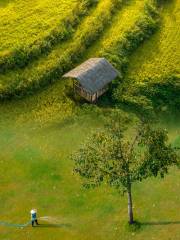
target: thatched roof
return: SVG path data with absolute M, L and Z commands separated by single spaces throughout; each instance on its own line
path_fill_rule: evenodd
M 94 93 L 101 89 L 117 77 L 119 73 L 118 72 L 105 58 L 91 58 L 85 62 L 69 72 L 64 75 L 63 77 L 68 78 L 72 78 L 77 79 L 84 88 L 88 91 L 92 93 Z

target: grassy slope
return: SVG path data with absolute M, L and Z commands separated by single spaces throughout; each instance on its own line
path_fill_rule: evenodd
M 64 87 L 64 82 L 59 81 L 41 92 L 33 96 L 28 97 L 20 101 L 15 101 L 10 104 L 11 105 L 5 104 L 4 110 L 5 108 L 8 116 L 9 111 L 13 111 L 15 115 L 18 111 L 18 121 L 22 122 L 31 119 L 31 115 L 39 122 L 48 122 L 53 120 L 57 115 L 59 118 L 63 118 L 68 115 L 73 111 L 74 104 L 62 94 Z M 42 72 L 47 70 L 52 65 L 57 61 L 63 52 L 72 42 L 74 43 L 85 27 L 93 20 L 96 15 L 96 11 L 104 8 L 101 8 L 103 2 L 101 2 L 97 8 L 91 10 L 88 17 L 84 19 L 76 32 L 72 40 L 62 43 L 58 46 L 56 46 L 52 52 L 47 56 L 38 60 L 31 64 L 24 70 L 11 71 L 5 76 L 5 81 L 7 81 L 7 85 L 9 84 L 8 80 L 14 79 L 16 75 L 21 75 L 22 82 L 24 78 L 27 81 L 32 79 L 36 79 Z M 144 4 L 140 1 L 130 1 L 128 5 L 123 6 L 121 10 L 114 15 L 113 24 L 107 28 L 105 30 L 101 37 L 87 51 L 87 56 L 85 53 L 85 58 L 92 56 L 98 55 L 97 46 L 100 46 L 100 49 L 105 48 L 106 51 L 105 46 L 109 47 L 108 42 L 112 43 L 112 39 L 113 32 L 116 32 L 121 39 L 126 29 L 122 31 L 125 26 L 124 22 L 127 21 L 127 15 L 129 11 L 133 14 L 128 16 L 129 22 L 128 28 L 132 26 L 139 16 Z M 121 20 L 121 24 L 117 23 Z M 65 107 L 68 110 L 64 111 Z M 107 0 L 107 4 L 110 2 Z M 8 78 L 6 78 L 8 74 Z
M 88 15 L 81 23 L 74 35 L 71 39 L 65 42 L 56 45 L 48 55 L 44 55 L 39 59 L 31 63 L 24 69 L 17 69 L 12 71 L 8 71 L 8 72 L 4 74 L 0 74 L 0 89 L 2 93 L 11 91 L 11 89 L 17 89 L 23 87 L 21 86 L 28 87 L 32 83 L 37 84 L 44 80 L 47 76 L 53 72 L 57 72 L 61 65 L 71 65 L 71 62 L 66 63 L 66 57 L 68 60 L 68 56 L 76 52 L 76 47 L 78 53 L 79 49 L 79 43 L 82 42 L 82 49 L 84 46 L 84 41 L 89 34 L 90 36 L 89 27 L 92 26 L 95 33 L 103 30 L 106 21 L 103 16 L 104 12 L 109 12 L 110 18 L 111 16 L 112 0 L 108 0 L 104 1 L 100 0 L 96 8 L 91 10 Z M 99 21 L 100 24 L 94 27 L 95 21 Z
M 135 213 L 140 221 L 145 222 L 152 222 L 159 223 L 159 225 L 145 225 L 142 231 L 136 234 L 128 233 L 124 227 L 127 217 L 127 209 L 126 199 L 119 196 L 115 191 L 102 188 L 91 191 L 86 191 L 82 190 L 79 178 L 72 174 L 73 163 L 69 159 L 69 155 L 85 138 L 90 129 L 102 127 L 100 117 L 91 113 L 87 116 L 80 115 L 75 121 L 71 121 L 71 116 L 75 105 L 66 97 L 60 93 L 65 85 L 60 81 L 51 86 L 38 94 L 23 99 L 0 104 L 0 175 L 2 176 L 0 180 L 0 201 L 1 219 L 19 223 L 28 221 L 29 214 L 29 208 L 34 207 L 39 208 L 39 215 L 48 215 L 56 218 L 63 224 L 70 223 L 71 227 L 54 228 L 52 227 L 33 229 L 29 228 L 23 229 L 4 228 L 0 227 L 1 239 L 16 239 L 20 240 L 36 238 L 50 239 L 55 240 L 60 238 L 64 240 L 90 240 L 94 239 L 101 240 L 105 239 L 110 240 L 121 239 L 126 240 L 133 239 L 142 240 L 146 239 L 163 240 L 177 240 L 180 233 L 179 230 L 179 225 L 173 222 L 179 221 L 179 215 L 177 210 L 179 205 L 179 184 L 177 181 L 179 174 L 176 170 L 172 169 L 171 174 L 163 181 L 159 180 L 155 181 L 152 179 L 143 183 L 136 185 L 134 189 Z M 172 142 L 179 142 L 178 137 L 180 125 L 176 122 L 171 125 L 164 124 L 170 130 L 170 138 Z M 110 39 L 112 29 L 111 27 L 104 32 Z M 172 224 L 163 225 L 164 221 L 172 222 Z M 101 44 L 101 39 L 95 44 Z M 88 54 L 92 54 L 92 47 Z M 66 116 L 68 121 L 63 120 Z
M 0 39 L 0 56 L 4 52 L 10 52 L 15 49 L 24 47 L 28 46 L 32 44 L 36 41 L 43 38 L 60 23 L 63 18 L 69 15 L 73 8 L 77 2 L 77 0 L 63 1 L 58 1 L 40 0 L 32 1 L 28 0 L 24 1 L 24 0 L 19 1 L 15 0 L 10 2 L 5 6 L 0 8 L 0 30 L 1 34 Z
M 9 71 L 5 74 L 0 74 L 0 89 L 2 96 L 7 93 L 8 94 L 16 90 L 22 92 L 28 88 L 35 87 L 37 88 L 41 85 L 53 81 L 62 74 L 63 68 L 68 69 L 72 66 L 73 58 L 79 57 L 75 55 L 84 53 L 83 58 L 85 59 L 91 56 L 102 56 L 117 43 L 123 42 L 126 32 L 132 28 L 137 20 L 141 18 L 144 6 L 146 1 L 138 1 L 140 0 L 125 2 L 122 5 L 122 10 L 116 10 L 112 17 L 112 8 L 113 10 L 112 0 L 108 0 L 104 1 L 100 1 L 96 8 L 91 10 L 87 16 L 78 27 L 78 28 L 71 40 L 56 45 L 48 55 L 42 55 L 40 59 L 34 61 L 25 68 Z M 112 18 L 112 25 L 106 28 L 106 23 Z M 91 44 L 100 35 L 101 37 L 95 44 Z M 90 46 L 90 51 L 85 49 Z M 100 34 L 104 28 L 106 30 L 101 34 Z M 96 27 L 93 26 L 97 23 L 98 23 Z M 90 33 L 92 36 L 89 37 Z
M 142 12 L 143 12 L 144 5 L 146 1 L 132 0 L 134 1 L 129 1 L 125 2 L 122 9 L 113 19 L 108 29 L 102 34 L 100 39 L 88 50 L 87 51 L 85 55 L 85 58 L 89 58 L 95 56 L 102 56 L 101 50 L 106 51 L 107 51 L 121 39 L 123 39 L 124 36 L 126 32 L 130 30 L 135 23 L 139 18 L 140 17 Z
M 162 77 L 166 75 L 180 74 L 179 69 L 180 50 L 180 46 L 178 42 L 180 38 L 180 30 L 179 26 L 180 22 L 180 0 L 174 0 L 169 2 L 167 1 L 163 6 L 161 12 L 161 26 L 158 32 L 152 36 L 151 40 L 144 43 L 138 50 L 130 59 L 130 62 L 128 70 L 127 77 L 135 78 L 139 83 L 145 79 L 150 78 L 155 79 L 158 77 Z
M 1 235 L 1 239 L 30 239 L 34 238 L 53 239 L 59 239 L 60 236 L 63 240 L 106 239 L 113 240 L 119 238 L 125 240 L 131 239 L 133 233 L 127 233 L 124 225 L 127 219 L 127 208 L 126 197 L 121 197 L 116 191 L 102 188 L 88 191 L 82 190 L 80 180 L 78 177 L 72 174 L 72 170 L 73 164 L 69 158 L 70 153 L 77 148 L 92 128 L 102 127 L 100 119 L 97 114 L 93 114 L 79 117 L 74 121 L 65 122 L 61 121 L 53 121 L 48 125 L 40 127 L 31 119 L 31 122 L 21 123 L 17 121 L 19 115 L 12 116 L 9 111 L 9 120 L 1 119 L 0 130 L 0 172 L 1 178 L 0 183 L 0 200 L 1 220 L 22 223 L 27 221 L 29 217 L 29 208 L 36 207 L 39 211 L 39 215 L 43 216 L 46 215 L 54 217 L 62 224 L 71 224 L 71 226 L 58 228 L 49 227 L 34 229 L 31 228 L 19 229 L 0 227 Z M 179 201 L 179 193 L 178 195 L 179 184 L 176 180 L 178 179 L 179 175 L 177 171 L 172 169 L 171 173 L 164 181 L 160 180 L 155 181 L 152 179 L 136 185 L 134 189 L 135 210 L 135 214 L 141 222 L 154 222 L 160 225 L 145 225 L 141 231 L 133 236 L 133 239 L 142 240 L 147 238 L 157 240 L 178 239 L 179 229 L 179 225 L 173 222 L 179 221 L 178 207 Z M 177 136 L 177 130 L 169 126 L 171 141 L 174 142 Z M 162 225 L 165 221 L 172 222 L 172 224 Z

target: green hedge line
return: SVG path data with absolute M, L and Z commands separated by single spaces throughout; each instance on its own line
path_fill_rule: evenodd
M 118 103 L 125 105 L 138 114 L 142 117 L 149 117 L 151 118 L 155 116 L 155 114 L 164 113 L 175 113 L 179 114 L 180 98 L 180 79 L 178 75 L 173 74 L 161 77 L 154 79 L 149 78 L 144 80 L 143 84 L 137 83 L 132 80 L 133 79 L 128 79 L 128 82 L 120 89 L 119 87 L 119 96 L 121 93 L 121 99 Z
M 178 75 L 174 74 L 170 74 L 170 75 L 162 77 L 159 79 L 148 79 L 144 85 L 139 87 L 139 91 L 138 89 L 139 94 L 146 96 L 152 103 L 155 110 L 157 112 L 161 111 L 162 112 L 177 112 L 178 114 L 180 103 L 180 78 Z
M 153 110 L 153 106 L 150 100 L 145 96 L 132 94 L 136 88 L 136 84 L 132 80 L 126 79 L 126 81 L 122 80 L 123 76 L 126 72 L 128 65 L 128 57 L 134 50 L 138 48 L 140 44 L 150 37 L 157 29 L 159 26 L 159 15 L 157 9 L 157 2 L 154 0 L 149 0 L 146 4 L 144 9 L 144 13 L 141 18 L 137 21 L 132 29 L 126 33 L 124 39 L 122 40 L 115 46 L 107 52 L 102 53 L 102 55 L 112 62 L 115 67 L 118 68 L 122 75 L 115 83 L 114 81 L 114 86 L 112 87 L 112 91 L 111 95 L 113 103 L 119 104 L 123 103 L 123 104 L 140 113 L 147 115 L 152 114 Z
M 167 76 L 163 76 L 158 79 L 145 79 L 142 84 L 136 82 L 132 79 L 126 79 L 124 83 L 121 79 L 119 83 L 116 83 L 116 88 L 113 92 L 113 98 L 114 102 L 118 104 L 122 104 L 128 106 L 132 110 L 142 116 L 147 117 L 153 117 L 155 113 L 164 112 L 178 112 L 180 104 L 180 81 L 179 76 L 172 74 Z M 156 10 L 156 2 L 151 0 L 151 3 L 146 5 L 145 10 L 146 14 L 137 24 L 139 30 L 133 30 L 128 33 L 126 39 L 124 46 L 121 46 L 118 52 L 120 57 L 115 57 L 109 53 L 109 59 L 117 66 L 121 67 L 122 72 L 126 73 L 126 68 L 128 64 L 127 57 L 132 50 L 138 47 L 139 44 L 147 38 L 155 31 L 158 26 L 158 14 Z
M 116 45 L 111 48 L 107 50 L 106 49 L 101 51 L 101 56 L 106 57 L 122 74 L 125 73 L 126 68 L 128 63 L 128 57 L 134 50 L 138 48 L 140 44 L 151 36 L 157 29 L 159 25 L 159 15 L 157 9 L 156 3 L 154 0 L 150 0 L 146 2 L 144 9 L 144 13 L 142 13 L 142 17 L 138 20 L 130 30 L 125 33 L 123 39 L 120 39 L 116 44 Z
M 85 51 L 100 35 L 106 26 L 109 24 L 110 20 L 117 9 L 121 6 L 122 0 L 112 0 L 108 2 L 109 6 L 108 8 L 104 9 L 99 8 L 99 13 L 97 10 L 95 16 L 92 21 L 88 24 L 87 28 L 83 30 L 74 43 L 72 43 L 69 47 L 57 61 L 54 65 L 54 67 L 48 68 L 46 72 L 44 72 L 38 76 L 36 75 L 34 79 L 25 80 L 21 78 L 17 79 L 13 84 L 9 86 L 5 89 L 0 90 L 0 99 L 13 98 L 11 97 L 22 96 L 28 94 L 32 94 L 36 90 L 48 85 L 60 78 L 65 72 L 69 70 L 73 67 L 75 63 L 79 62 L 83 55 Z
M 10 69 L 12 69 L 16 67 L 21 67 L 19 68 L 25 67 L 28 63 L 34 59 L 37 59 L 40 55 L 44 53 L 48 53 L 52 48 L 54 45 L 69 38 L 72 34 L 74 32 L 74 28 L 78 25 L 82 16 L 86 15 L 87 12 L 89 8 L 93 5 L 99 1 L 97 0 L 82 0 L 80 4 L 79 2 L 73 10 L 72 9 L 72 14 L 62 21 L 60 25 L 53 29 L 46 38 L 37 41 L 32 44 L 34 45 L 27 46 L 29 47 L 14 50 L 10 55 L 6 55 L 0 58 L 0 72 L 2 73 Z

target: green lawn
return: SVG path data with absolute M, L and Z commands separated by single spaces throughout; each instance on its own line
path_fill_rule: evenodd
M 65 224 L 58 228 L 48 227 L 41 227 L 34 229 L 30 227 L 20 229 L 4 227 L 0 227 L 1 235 L 1 239 L 30 239 L 34 238 L 43 239 L 60 239 L 76 240 L 107 239 L 111 240 L 120 239 L 153 239 L 172 240 L 177 239 L 180 233 L 178 224 L 179 218 L 179 212 L 177 211 L 179 204 L 179 174 L 176 169 L 172 169 L 170 174 L 164 181 L 151 179 L 140 184 L 136 184 L 134 188 L 134 209 L 136 218 L 143 223 L 151 223 L 143 225 L 142 229 L 137 233 L 128 233 L 125 226 L 127 221 L 127 206 L 126 197 L 121 197 L 115 190 L 103 187 L 93 190 L 82 190 L 80 178 L 72 173 L 73 163 L 70 159 L 70 155 L 74 150 L 78 148 L 91 130 L 103 127 L 101 115 L 91 112 L 74 116 L 64 115 L 65 121 L 62 118 L 60 109 L 49 121 L 45 121 L 48 106 L 45 103 L 45 97 L 48 92 L 38 94 L 36 97 L 29 97 L 27 100 L 9 103 L 1 104 L 0 135 L 0 202 L 1 220 L 16 223 L 26 223 L 29 219 L 29 210 L 34 207 L 38 209 L 39 216 L 50 216 L 60 224 Z M 171 141 L 177 144 L 179 131 L 180 128 L 172 122 L 168 126 L 166 121 L 163 125 L 169 128 Z M 32 111 L 38 112 L 38 107 L 33 103 L 39 96 L 43 121 L 40 122 L 33 116 Z M 32 109 L 28 108 L 26 104 L 31 104 Z M 50 116 L 53 116 L 53 106 L 51 112 Z M 24 123 L 21 119 L 27 119 Z

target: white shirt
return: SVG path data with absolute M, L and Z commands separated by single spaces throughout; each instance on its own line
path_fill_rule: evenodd
M 36 220 L 37 219 L 36 212 L 37 214 L 37 210 L 33 209 L 30 211 L 31 216 L 31 220 Z

